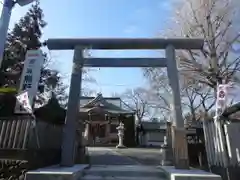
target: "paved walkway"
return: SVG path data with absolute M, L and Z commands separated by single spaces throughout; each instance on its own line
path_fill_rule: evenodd
M 166 180 L 165 172 L 164 174 L 160 167 L 154 166 L 145 166 L 139 163 L 139 161 L 135 160 L 129 156 L 117 151 L 115 148 L 99 147 L 88 147 L 88 152 L 90 156 L 90 161 L 91 165 L 90 169 L 84 170 L 84 177 L 81 178 L 81 180 L 147 180 L 145 179 L 152 180 Z M 129 151 L 128 148 L 124 150 Z
M 137 162 L 137 161 L 130 158 L 117 152 L 112 149 L 103 147 L 88 147 L 88 152 L 90 156 L 90 161 L 91 165 L 136 165 L 141 164 Z
M 86 170 L 85 169 L 84 176 L 80 179 L 83 180 L 147 180 L 167 180 L 166 175 L 160 167 L 153 166 L 133 165 L 92 165 L 90 169 Z
M 156 149 L 146 148 L 130 148 L 126 149 L 115 149 L 113 150 L 117 152 L 122 155 L 128 157 L 138 162 L 143 165 L 157 166 L 161 164 L 160 163 L 162 158 L 161 152 L 160 154 L 160 149 L 154 148 Z

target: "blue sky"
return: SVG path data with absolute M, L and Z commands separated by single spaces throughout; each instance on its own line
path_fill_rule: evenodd
M 160 33 L 166 28 L 166 24 L 171 13 L 171 0 L 67 0 L 41 0 L 41 6 L 45 15 L 45 19 L 48 23 L 48 25 L 44 30 L 44 35 L 43 39 L 52 38 L 56 38 L 107 37 L 128 37 L 132 38 L 137 37 L 158 37 Z M 145 82 L 140 69 L 136 68 L 103 68 L 99 69 L 95 69 L 89 74 L 98 82 L 95 84 L 85 84 L 83 85 L 96 91 L 101 91 L 106 96 L 111 96 L 112 93 L 121 93 L 127 88 L 132 88 L 140 86 L 145 86 Z M 61 71 L 67 84 L 69 83 L 72 61 L 73 51 L 50 51 L 50 56 L 54 61 L 51 66 Z M 93 52 L 93 56 L 104 57 L 138 57 L 161 56 L 161 52 L 145 51 L 114 51 L 112 52 L 102 51 Z M 21 8 L 17 6 L 13 10 L 10 27 L 22 16 L 25 14 L 29 6 Z

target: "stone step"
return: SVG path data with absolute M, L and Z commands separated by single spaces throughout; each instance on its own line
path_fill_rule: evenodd
M 63 167 L 59 165 L 55 165 L 38 169 L 34 170 L 28 171 L 25 176 L 25 180 L 64 180 L 68 179 L 75 180 L 80 179 L 83 175 L 84 169 L 88 168 L 89 165 L 85 164 L 77 164 L 71 167 Z
M 109 177 L 136 177 L 141 178 L 139 177 L 150 178 L 165 178 L 166 176 L 163 170 L 162 169 L 155 166 L 151 166 L 133 165 L 108 165 L 105 166 L 103 165 L 96 166 L 92 166 L 90 169 L 84 170 L 84 174 L 88 177 L 90 174 L 90 176 Z
M 81 180 L 117 180 L 115 179 L 122 180 L 147 180 L 145 179 L 150 180 L 167 180 L 166 178 L 158 177 L 132 177 L 120 176 L 114 177 L 116 176 L 99 176 L 87 175 L 83 177 L 82 176 Z

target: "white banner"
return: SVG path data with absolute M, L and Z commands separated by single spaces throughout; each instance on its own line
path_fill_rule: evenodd
M 232 86 L 229 84 L 219 84 L 217 87 L 217 95 L 216 104 L 216 108 L 215 115 L 217 119 L 221 113 L 222 114 L 225 109 L 227 105 L 227 98 L 228 92 L 228 88 Z
M 19 109 L 21 113 L 27 113 L 31 114 L 33 113 L 31 104 L 30 103 L 28 93 L 29 92 L 25 91 L 21 93 L 16 96 L 17 102 L 16 100 L 16 104 L 21 108 Z
M 217 108 L 224 108 L 225 105 L 227 100 L 227 92 L 228 84 L 220 84 L 218 85 L 217 94 Z
M 37 94 L 38 90 L 38 86 L 41 74 L 41 69 L 43 65 L 44 61 L 44 57 L 42 52 L 39 48 L 39 50 L 28 50 L 26 54 L 26 57 L 24 62 L 24 66 L 21 77 L 19 89 L 19 92 L 26 91 L 28 92 L 29 102 L 32 107 L 33 103 L 34 98 Z M 21 113 L 20 106 L 16 103 L 15 109 L 15 113 Z

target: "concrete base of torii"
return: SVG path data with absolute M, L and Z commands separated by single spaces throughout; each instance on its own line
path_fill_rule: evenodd
M 121 149 L 128 148 L 126 146 L 122 145 L 117 145 L 116 148 Z
M 208 172 L 202 170 L 196 169 L 186 169 L 188 170 L 182 169 L 177 169 L 173 166 L 161 166 L 160 165 L 161 171 L 162 169 L 166 176 L 166 179 L 171 180 L 222 180 L 221 176 Z

